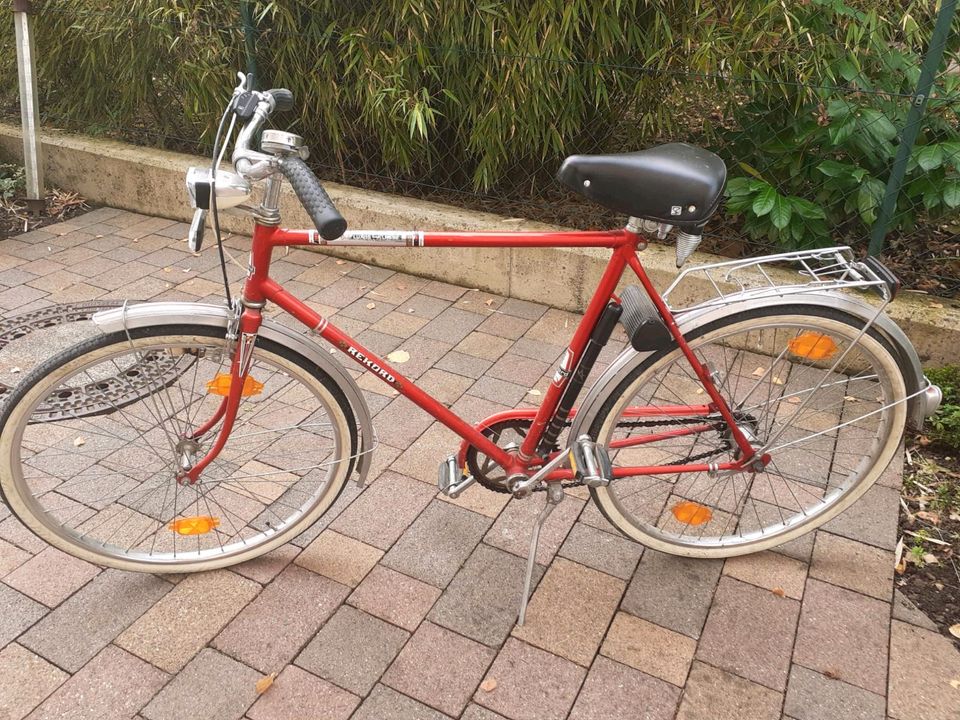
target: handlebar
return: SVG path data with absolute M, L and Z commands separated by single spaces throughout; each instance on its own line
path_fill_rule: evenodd
M 273 155 L 252 149 L 251 144 L 274 110 L 288 110 L 293 107 L 294 99 L 292 92 L 286 89 L 274 89 L 262 92 L 237 89 L 239 94 L 251 93 L 257 101 L 252 111 L 243 111 L 249 118 L 237 137 L 232 158 L 237 173 L 249 180 L 259 180 L 280 173 L 287 179 L 313 221 L 320 236 L 327 240 L 337 239 L 346 231 L 347 223 L 336 208 L 318 179 L 298 154 Z

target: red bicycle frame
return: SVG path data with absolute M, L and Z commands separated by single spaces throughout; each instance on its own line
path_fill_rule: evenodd
M 291 230 L 256 224 L 252 240 L 249 272 L 243 287 L 238 341 L 232 364 L 230 390 L 214 417 L 193 433 L 198 437 L 222 418 L 224 422 L 216 441 L 206 456 L 185 473 L 184 478 L 194 483 L 226 443 L 235 418 L 261 318 L 261 310 L 268 301 L 276 304 L 348 356 L 462 437 L 460 453 L 461 467 L 468 447 L 472 446 L 502 466 L 508 475 L 529 474 L 549 460 L 535 454 L 542 435 L 555 414 L 572 370 L 576 367 L 598 321 L 608 302 L 620 302 L 614 291 L 628 266 L 651 298 L 673 338 L 686 357 L 710 400 L 709 404 L 627 408 L 627 415 L 721 416 L 740 451 L 737 462 L 614 468 L 614 477 L 740 469 L 753 459 L 755 450 L 738 427 L 731 410 L 715 386 L 709 372 L 689 348 L 670 311 L 650 281 L 635 252 L 646 241 L 632 230 L 542 233 L 536 232 L 448 233 L 442 232 L 349 232 L 336 241 L 325 241 L 313 230 Z M 352 246 L 452 248 L 463 247 L 580 247 L 609 248 L 613 253 L 562 360 L 538 410 L 521 410 L 499 413 L 474 426 L 464 420 L 274 281 L 268 274 L 275 247 L 308 246 Z M 493 423 L 507 418 L 531 420 L 531 428 L 516 454 L 505 451 L 485 436 L 481 430 Z M 705 424 L 612 442 L 611 448 L 631 446 L 703 431 Z M 574 476 L 570 469 L 557 469 L 545 477 L 549 481 L 569 480 Z

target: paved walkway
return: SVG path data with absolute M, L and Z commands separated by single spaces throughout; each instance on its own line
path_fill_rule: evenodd
M 894 595 L 893 559 L 900 478 L 895 467 L 850 512 L 783 550 L 727 561 L 687 561 L 645 550 L 616 534 L 579 492 L 572 492 L 548 521 L 538 556 L 538 583 L 525 628 L 513 626 L 530 529 L 543 500 L 512 501 L 475 487 L 454 503 L 435 492 L 435 467 L 457 446 L 453 435 L 385 387 L 362 378 L 381 438 L 371 484 L 359 494 L 353 484 L 318 527 L 264 558 L 227 570 L 182 577 L 140 575 L 100 569 L 45 546 L 0 508 L 0 718 L 207 719 L 226 720 L 444 718 L 536 720 L 598 718 L 827 720 L 834 718 L 933 720 L 960 718 L 960 691 L 949 684 L 960 675 L 960 655 L 924 616 Z M 543 387 L 577 318 L 569 313 L 295 250 L 276 262 L 274 276 L 377 352 L 406 349 L 412 358 L 402 369 L 471 421 L 523 402 L 530 388 Z M 214 249 L 195 257 L 184 250 L 185 224 L 103 209 L 0 244 L 0 310 L 7 316 L 50 304 L 98 298 L 220 299 Z M 244 268 L 246 239 L 233 237 L 228 243 Z M 278 672 L 274 686 L 258 697 L 257 680 Z

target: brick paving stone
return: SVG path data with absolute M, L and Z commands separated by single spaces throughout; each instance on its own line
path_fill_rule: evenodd
M 807 574 L 807 565 L 793 558 L 767 551 L 730 558 L 725 561 L 723 574 L 768 590 L 781 589 L 787 597 L 798 599 L 802 597 Z
M 4 519 L 0 524 L 0 537 L 32 555 L 40 552 L 48 546 L 45 542 L 38 537 L 29 530 L 15 517 L 9 516 Z M 2 510 L 6 511 L 5 505 Z
M 347 587 L 292 564 L 287 568 L 229 623 L 213 642 L 213 647 L 266 674 L 278 670 L 292 659 L 345 599 L 349 591 Z
M 530 388 L 485 375 L 475 382 L 468 391 L 468 393 L 512 408 L 525 397 Z
M 754 720 L 779 720 L 783 698 L 781 694 L 767 688 L 700 662 L 694 661 L 676 720 Z
M 411 631 L 415 630 L 441 594 L 439 589 L 378 564 L 367 576 L 350 597 L 348 602 L 361 610 Z
M 169 583 L 155 576 L 139 573 L 128 573 L 117 570 L 106 570 L 64 602 L 27 632 L 21 639 L 22 644 L 67 671 L 76 672 L 120 633 L 173 588 Z
M 643 546 L 622 537 L 618 537 L 581 523 L 575 523 L 557 554 L 563 557 L 624 580 L 630 580 L 643 552 Z
M 386 315 L 394 310 L 396 306 L 386 302 L 378 301 L 375 298 L 365 297 L 357 300 L 337 312 L 335 320 L 341 317 L 351 317 L 369 323 L 374 323 L 381 319 Z
M 358 487 L 355 482 L 349 482 L 335 502 L 319 520 L 315 521 L 313 525 L 290 542 L 297 547 L 301 548 L 305 547 L 340 516 L 345 509 L 360 495 L 364 488 Z M 390 457 L 392 452 L 399 452 L 394 449 L 381 444 L 377 449 L 372 462 L 368 482 L 382 471 L 378 467 L 379 462 Z
M 898 720 L 954 720 L 960 716 L 960 691 L 950 684 L 960 678 L 960 653 L 953 642 L 942 635 L 894 620 L 891 627 L 889 683 L 889 714 Z
M 168 672 L 175 672 L 183 668 L 198 651 L 218 634 L 260 591 L 259 584 L 226 570 L 219 570 L 205 573 L 191 574 L 180 582 L 176 587 L 121 634 L 116 640 L 116 644 Z
M 885 716 L 886 701 L 884 697 L 860 688 L 826 676 L 795 664 L 791 671 L 784 709 L 784 713 L 798 720 L 884 720 Z
M 461 720 L 506 720 L 504 717 L 478 705 L 471 703 L 461 716 Z
M 894 591 L 893 610 L 893 618 L 937 633 L 937 625 L 905 595 L 898 589 Z
M 450 352 L 452 345 L 448 343 L 415 335 L 399 343 L 398 349 L 406 351 L 410 356 L 409 360 L 399 366 L 399 371 L 408 378 L 417 379 L 440 359 Z
M 489 360 L 486 360 L 454 351 L 453 350 L 436 363 L 436 368 L 474 379 L 481 377 L 492 364 Z
M 18 590 L 50 607 L 57 605 L 98 574 L 100 570 L 95 566 L 82 560 L 70 556 L 52 547 L 47 547 L 4 578 L 4 582 Z
M 0 540 L 0 578 L 4 577 L 31 558 L 31 554 L 4 540 Z
M 321 533 L 297 558 L 296 564 L 327 577 L 351 588 L 357 586 L 383 555 L 381 550 L 349 537 L 328 529 Z
M 0 677 L 4 678 L 0 686 L 0 718 L 7 720 L 20 720 L 28 714 L 68 678 L 68 674 L 17 644 L 11 643 L 0 651 Z
M 896 547 L 900 496 L 899 491 L 878 485 L 874 485 L 852 506 L 837 517 L 822 526 L 822 530 L 892 551 Z
M 420 330 L 419 334 L 425 337 L 453 344 L 457 344 L 484 320 L 484 316 L 473 312 L 469 312 L 455 307 L 449 307 L 442 312 L 428 323 Z
M 454 499 L 441 492 L 437 493 L 437 498 L 442 501 L 486 516 L 490 518 L 496 518 L 511 499 L 510 494 L 491 491 L 475 483 L 462 492 L 458 498 Z
M 521 337 L 514 342 L 510 349 L 511 353 L 540 361 L 546 363 L 552 368 L 563 352 L 565 348 L 559 345 L 555 345 L 547 342 L 533 340 L 527 337 Z
M 794 656 L 794 662 L 879 694 L 884 694 L 887 669 L 888 628 L 890 613 L 890 605 L 857 593 L 812 579 L 808 581 L 801 613 Z
M 622 602 L 622 609 L 629 613 L 694 638 L 699 638 L 712 600 L 715 587 L 722 568 L 723 561 L 692 559 L 669 555 L 646 549 Z
M 410 313 L 397 311 L 392 311 L 371 325 L 371 329 L 375 331 L 406 339 L 416 334 L 428 321 L 426 318 L 422 318 Z
M 423 512 L 384 557 L 383 564 L 410 576 L 441 588 L 447 585 L 480 540 L 490 524 L 489 518 L 443 502 L 433 502 Z
M 518 557 L 481 543 L 454 578 L 428 616 L 430 620 L 487 645 L 499 646 L 509 634 L 517 618 L 526 563 Z M 543 567 L 535 566 L 532 585 L 536 587 L 543 572 Z
M 551 367 L 546 363 L 514 354 L 508 353 L 495 362 L 488 372 L 490 376 L 526 386 L 532 388 Z
M 418 291 L 419 293 L 449 301 L 454 301 L 460 298 L 466 291 L 463 287 L 446 283 L 439 281 L 430 281 Z
M 383 683 L 425 704 L 453 716 L 462 712 L 484 675 L 496 653 L 491 649 L 426 621 L 415 632 L 383 677 Z
M 499 308 L 500 312 L 534 321 L 538 320 L 548 309 L 546 305 L 535 303 L 514 298 L 507 298 Z
M 424 433 L 391 464 L 392 470 L 435 486 L 437 482 L 437 467 L 441 460 L 457 452 L 461 441 L 460 437 L 441 423 L 435 421 Z
M 697 657 L 706 662 L 781 692 L 786 685 L 800 604 L 796 601 L 724 576 L 720 581 L 697 651 Z
M 298 547 L 292 544 L 287 544 L 275 549 L 266 554 L 232 567 L 232 571 L 247 578 L 262 584 L 268 583 L 274 578 L 296 558 L 300 551 Z
M 41 618 L 47 611 L 43 605 L 36 602 L 27 596 L 5 585 L 0 582 L 0 607 L 4 608 L 0 616 L 0 647 L 13 640 Z
M 429 282 L 424 278 L 401 273 L 396 273 L 375 287 L 371 294 L 375 297 L 394 304 L 400 304 L 409 300 Z
M 617 614 L 605 638 L 600 652 L 607 657 L 683 688 L 696 648 L 696 641 L 684 635 L 671 631 L 649 622 L 622 612 Z
M 369 288 L 367 282 L 361 279 L 349 277 L 341 277 L 315 295 L 312 299 L 323 304 L 339 308 L 345 307 L 363 296 Z
M 455 346 L 455 351 L 494 362 L 503 355 L 512 344 L 510 340 L 485 333 L 474 331 Z
M 681 690 L 676 687 L 619 663 L 599 655 L 591 669 L 570 715 L 570 720 L 607 720 L 611 718 L 642 718 L 646 720 L 673 720 Z
M 520 337 L 533 325 L 533 321 L 528 319 L 498 312 L 493 314 L 482 323 L 478 328 L 479 331 L 511 340 L 515 340 Z
M 323 720 L 347 720 L 360 703 L 360 698 L 295 666 L 288 666 L 278 676 L 269 690 L 260 697 L 248 711 L 247 716 L 252 720 L 304 720 L 308 718 L 323 718 Z
M 256 684 L 261 676 L 258 672 L 210 648 L 205 648 L 168 684 L 152 700 L 140 713 L 149 720 L 238 720 L 256 699 Z
M 115 646 L 107 646 L 36 709 L 30 716 L 30 720 L 100 720 L 104 718 L 120 718 L 131 717 L 141 708 L 162 688 L 169 678 L 167 674 Z
M 371 485 L 329 526 L 334 530 L 353 537 L 383 550 L 389 549 L 425 507 L 429 504 L 436 490 L 423 482 L 387 471 Z
M 448 301 L 418 293 L 406 301 L 398 304 L 398 311 L 429 319 L 433 319 L 452 304 Z
M 486 543 L 526 558 L 528 554 L 533 526 L 546 501 L 543 493 L 539 493 L 530 498 L 510 502 L 498 518 L 484 539 Z M 539 564 L 547 565 L 558 551 L 584 504 L 580 499 L 568 496 L 549 515 L 541 530 L 536 560 Z
M 509 638 L 485 677 L 498 681 L 493 691 L 478 690 L 474 696 L 475 702 L 514 720 L 561 720 L 566 717 L 575 700 L 587 671 L 571 662 L 522 642 L 514 638 Z
M 432 395 L 437 400 L 449 406 L 462 396 L 465 391 L 472 383 L 471 379 L 431 367 L 420 377 L 417 384 L 425 391 Z
M 525 333 L 525 337 L 533 341 L 542 341 L 565 347 L 580 321 L 581 315 L 557 309 L 552 308 L 547 310 L 545 314 L 531 326 L 529 330 Z
M 448 716 L 434 710 L 418 702 L 383 685 L 377 685 L 354 715 L 352 720 L 447 720 Z
M 407 631 L 347 605 L 343 605 L 296 658 L 297 665 L 338 685 L 343 688 L 361 696 L 368 694 L 410 636 Z
M 866 544 L 821 531 L 817 533 L 817 537 L 810 568 L 810 576 L 822 580 L 889 602 L 893 585 L 894 573 L 894 554 Z
M 380 441 L 395 447 L 406 448 L 416 441 L 419 436 L 435 421 L 431 416 L 417 407 L 405 397 L 400 396 L 396 398 L 380 412 L 376 416 L 375 423 Z
M 525 624 L 514 629 L 513 635 L 529 643 L 584 666 L 589 666 L 598 649 L 625 588 L 623 581 L 564 559 L 556 559 L 548 569 L 529 602 Z

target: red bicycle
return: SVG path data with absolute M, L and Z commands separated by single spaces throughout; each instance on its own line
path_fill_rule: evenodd
M 629 154 L 569 157 L 558 178 L 572 189 L 629 218 L 624 228 L 610 231 L 539 233 L 347 232 L 346 224 L 307 165 L 301 137 L 265 129 L 259 151 L 249 147 L 273 112 L 293 105 L 288 91 L 254 92 L 241 81 L 223 117 L 210 171 L 192 170 L 188 182 L 197 211 L 189 242 L 199 250 L 208 208 L 219 243 L 217 209 L 246 202 L 253 181 L 265 180 L 261 202 L 255 208 L 249 271 L 239 297 L 224 306 L 166 302 L 125 306 L 93 317 L 102 332 L 38 366 L 12 394 L 0 419 L 0 488 L 13 513 L 39 536 L 66 552 L 97 563 L 130 570 L 184 572 L 210 569 L 248 560 L 285 543 L 312 525 L 332 506 L 353 473 L 364 483 L 376 439 L 361 392 L 345 369 L 311 338 L 263 316 L 265 304 L 274 304 L 462 437 L 460 449 L 440 464 L 439 490 L 455 497 L 473 483 L 522 498 L 543 489 L 547 500 L 533 534 L 570 485 L 586 485 L 604 516 L 626 536 L 662 551 L 698 557 L 724 557 L 768 548 L 806 533 L 848 507 L 874 483 L 897 451 L 907 419 L 920 423 L 939 403 L 939 391 L 925 379 L 910 341 L 882 311 L 898 289 L 895 279 L 875 260 L 856 261 L 849 248 L 820 249 L 688 268 L 660 295 L 636 255 L 647 245 L 643 233 L 678 231 L 678 266 L 690 255 L 721 197 L 727 171 L 718 156 L 690 145 L 669 144 Z M 611 257 L 538 409 L 501 412 L 473 426 L 270 278 L 271 257 L 276 247 L 358 245 L 385 248 L 534 247 L 606 247 Z M 617 323 L 623 324 L 631 343 L 581 400 L 586 378 Z M 277 199 L 286 178 L 316 224 L 311 230 L 282 229 Z M 696 281 L 711 292 L 693 306 L 674 307 L 669 300 L 676 287 Z M 221 157 L 237 123 L 233 173 L 217 170 Z M 637 282 L 618 290 L 628 268 Z

